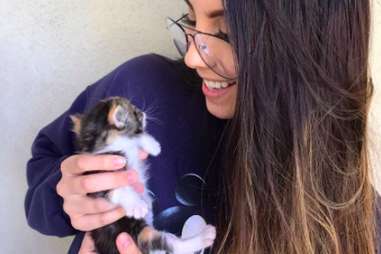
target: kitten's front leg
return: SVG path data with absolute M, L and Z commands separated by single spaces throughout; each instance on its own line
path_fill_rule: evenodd
M 139 143 L 142 149 L 151 155 L 156 156 L 161 153 L 161 147 L 158 141 L 148 134 L 142 134 L 139 139 Z

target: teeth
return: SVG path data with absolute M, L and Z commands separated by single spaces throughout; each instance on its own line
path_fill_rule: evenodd
M 228 87 L 229 83 L 227 82 L 222 82 L 210 81 L 204 80 L 205 83 L 208 88 L 213 89 L 219 89 Z

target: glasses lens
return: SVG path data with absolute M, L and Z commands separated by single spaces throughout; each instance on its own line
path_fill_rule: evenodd
M 237 76 L 237 74 L 233 49 L 230 44 L 223 40 L 219 38 L 210 35 L 199 33 L 194 33 L 193 30 L 189 30 L 185 28 L 185 32 L 182 27 L 174 21 L 168 17 L 167 22 L 167 28 L 171 35 L 173 41 L 176 47 L 179 52 L 183 57 L 186 55 L 188 48 L 188 39 L 186 33 L 192 34 L 193 33 L 195 34 L 194 39 L 195 39 L 196 47 L 201 57 L 208 67 L 212 69 L 216 73 L 224 78 L 234 80 Z
M 184 32 L 181 27 L 172 20 L 168 18 L 167 21 L 167 28 L 169 31 L 171 35 L 173 41 L 177 49 L 182 56 L 186 56 L 185 55 L 187 51 L 187 38 Z
M 197 49 L 205 63 L 215 72 L 221 76 L 230 79 L 236 79 L 237 75 L 234 52 L 231 45 L 225 41 L 219 38 L 209 35 L 199 33 L 201 34 L 196 34 L 195 39 L 197 45 Z

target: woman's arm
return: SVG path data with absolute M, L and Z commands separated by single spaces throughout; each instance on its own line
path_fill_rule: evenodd
M 56 191 L 56 186 L 61 177 L 60 165 L 63 160 L 74 153 L 73 137 L 69 115 L 82 112 L 86 106 L 87 100 L 87 95 L 89 88 L 80 94 L 69 109 L 54 121 L 45 127 L 39 132 L 32 145 L 32 156 L 27 165 L 27 176 L 28 188 L 25 200 L 25 209 L 27 220 L 30 226 L 43 234 L 59 236 L 66 236 L 76 233 L 75 229 L 71 226 L 69 218 L 64 212 L 62 208 L 63 201 L 58 195 Z

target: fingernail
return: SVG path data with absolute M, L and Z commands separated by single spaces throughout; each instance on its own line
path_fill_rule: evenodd
M 124 166 L 126 163 L 126 159 L 123 157 L 115 157 L 113 160 L 113 164 L 116 166 Z

